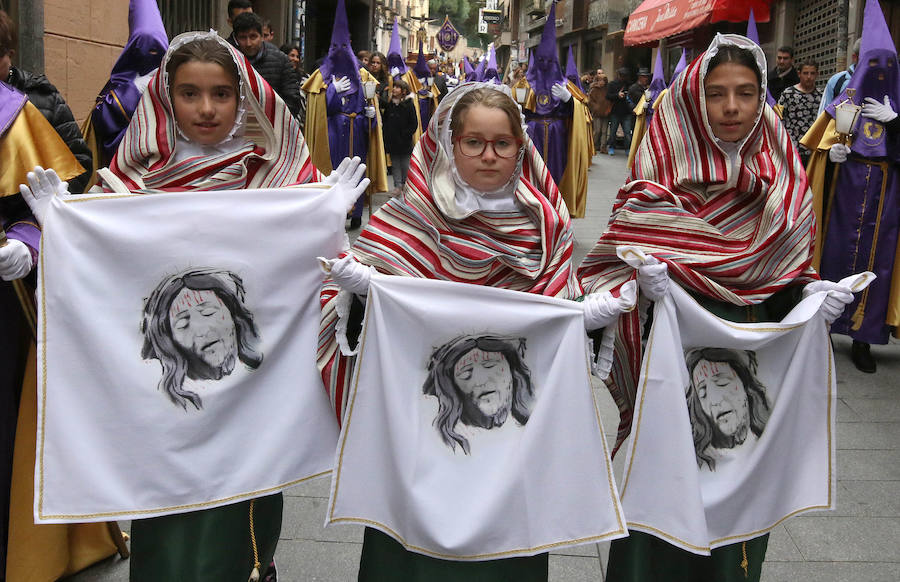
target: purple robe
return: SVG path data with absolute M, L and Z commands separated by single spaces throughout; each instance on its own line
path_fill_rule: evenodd
M 823 279 L 835 281 L 855 273 L 871 270 L 878 276 L 864 292 L 858 294 L 839 319 L 832 324 L 831 332 L 848 335 L 856 340 L 871 344 L 888 344 L 891 329 L 885 322 L 900 230 L 900 184 L 897 165 L 851 157 L 836 170 L 834 195 L 828 208 L 820 273 Z
M 538 151 L 544 159 L 550 173 L 557 185 L 561 182 L 567 164 L 568 142 L 569 135 L 567 121 L 571 119 L 573 113 L 571 100 L 566 103 L 561 103 L 550 95 L 551 99 L 558 104 L 543 114 L 525 110 L 526 124 L 528 134 Z M 541 99 L 540 94 L 536 98 Z M 538 106 L 539 112 L 542 107 Z

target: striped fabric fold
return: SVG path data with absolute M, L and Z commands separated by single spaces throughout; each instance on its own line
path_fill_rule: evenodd
M 805 283 L 817 277 L 810 265 L 815 226 L 806 174 L 787 133 L 776 114 L 764 103 L 759 120 L 738 152 L 737 161 L 732 168 L 727 154 L 718 146 L 706 118 L 701 75 L 709 58 L 704 52 L 679 76 L 659 103 L 648 132 L 639 149 L 629 180 L 619 191 L 607 230 L 581 264 L 578 274 L 586 292 L 616 290 L 637 273 L 616 256 L 616 247 L 631 244 L 666 263 L 671 281 L 704 297 L 737 305 L 756 305 L 787 286 Z M 641 354 L 641 330 L 637 311 L 620 318 L 613 369 L 607 384 L 621 411 L 617 448 L 629 434 Z

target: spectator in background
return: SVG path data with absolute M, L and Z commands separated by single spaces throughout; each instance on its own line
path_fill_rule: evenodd
M 368 70 L 375 78 L 378 83 L 377 92 L 380 108 L 383 110 L 390 98 L 390 91 L 389 80 L 386 67 L 387 60 L 385 55 L 380 52 L 376 51 L 370 54 Z
M 800 82 L 798 73 L 793 65 L 794 49 L 789 46 L 782 46 L 777 50 L 776 57 L 776 67 L 768 74 L 768 90 L 777 102 L 782 92 L 787 88 Z
M 616 73 L 616 79 L 608 84 L 606 98 L 611 104 L 608 129 L 607 152 L 611 156 L 615 154 L 616 133 L 621 126 L 624 136 L 624 144 L 630 145 L 632 137 L 633 121 L 633 106 L 629 107 L 627 98 L 628 80 L 631 72 L 625 67 L 620 67 Z
M 287 56 L 299 79 L 303 79 L 306 75 L 305 70 L 303 69 L 300 49 L 297 45 L 289 44 L 285 44 L 280 47 L 281 52 Z
M 596 151 L 602 151 L 603 146 L 607 141 L 607 135 L 609 119 L 612 104 L 607 98 L 608 79 L 602 69 L 598 69 L 591 84 L 588 89 L 588 106 L 592 114 L 593 136 Z
M 79 194 L 86 190 L 93 168 L 92 154 L 85 141 L 70 109 L 56 88 L 44 75 L 32 73 L 12 66 L 11 60 L 15 55 L 17 43 L 16 30 L 10 17 L 4 12 L 0 11 L 0 79 L 25 94 L 31 102 L 50 123 L 85 170 L 83 174 L 69 180 L 69 192 Z
M 264 41 L 268 43 L 274 43 L 275 36 L 271 24 L 270 20 L 263 20 L 262 31 L 262 36 Z
M 252 3 L 248 0 L 229 0 L 227 7 L 228 16 L 227 19 L 228 24 L 232 26 L 234 25 L 234 19 L 240 14 L 248 12 L 252 13 L 253 11 Z M 233 31 L 226 40 L 233 46 L 238 49 L 238 44 L 235 38 L 234 31 Z
M 372 53 L 366 50 L 361 50 L 356 53 L 357 59 L 362 67 L 368 69 L 369 63 L 370 58 Z
M 287 56 L 269 43 L 264 42 L 262 35 L 262 21 L 259 16 L 251 12 L 244 12 L 235 17 L 233 23 L 233 35 L 238 44 L 238 49 L 283 100 L 292 114 L 296 117 L 300 111 L 301 100 L 299 79 L 294 67 Z
M 815 84 L 818 76 L 818 63 L 814 60 L 808 59 L 800 65 L 799 83 L 786 88 L 782 93 L 777 103 L 782 107 L 782 121 L 795 146 L 815 121 L 818 115 L 818 107 L 822 99 L 822 91 L 816 88 Z M 799 145 L 798 150 L 801 160 L 805 166 L 811 153 L 804 145 Z
M 302 66 L 301 53 L 299 46 L 289 44 L 281 45 L 280 51 L 287 56 L 296 73 L 297 78 L 301 87 L 307 77 L 306 73 Z M 306 112 L 307 104 L 307 98 L 305 93 L 300 89 L 300 106 L 297 118 L 300 124 L 301 131 L 305 131 Z
M 861 44 L 861 38 L 858 38 L 855 42 L 852 49 L 851 62 L 846 70 L 838 72 L 829 79 L 824 89 L 818 111 L 820 115 L 825 109 L 835 98 L 841 94 L 849 82 L 854 72 L 858 62 Z
M 638 73 L 637 81 L 629 87 L 628 92 L 626 97 L 628 106 L 633 110 L 641 101 L 645 92 L 649 86 L 650 80 L 650 72 L 648 68 L 640 67 Z
M 390 98 L 385 107 L 382 121 L 385 153 L 390 154 L 391 158 L 393 182 L 394 189 L 389 193 L 393 196 L 400 194 L 405 185 L 409 168 L 411 154 L 414 146 L 413 139 L 418 123 L 409 86 L 404 80 L 394 80 Z

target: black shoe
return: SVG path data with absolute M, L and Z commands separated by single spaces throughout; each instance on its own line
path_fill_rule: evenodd
M 876 373 L 876 363 L 870 352 L 870 344 L 854 340 L 851 347 L 851 358 L 857 369 L 865 373 Z
M 360 228 L 362 220 L 361 217 L 352 217 L 350 220 L 350 230 L 354 230 Z

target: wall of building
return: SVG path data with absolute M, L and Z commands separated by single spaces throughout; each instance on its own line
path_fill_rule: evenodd
M 44 70 L 46 75 L 58 88 L 68 103 L 79 124 L 88 116 L 98 94 L 108 80 L 111 68 L 118 57 L 128 37 L 128 3 L 120 0 L 43 0 L 44 14 Z

